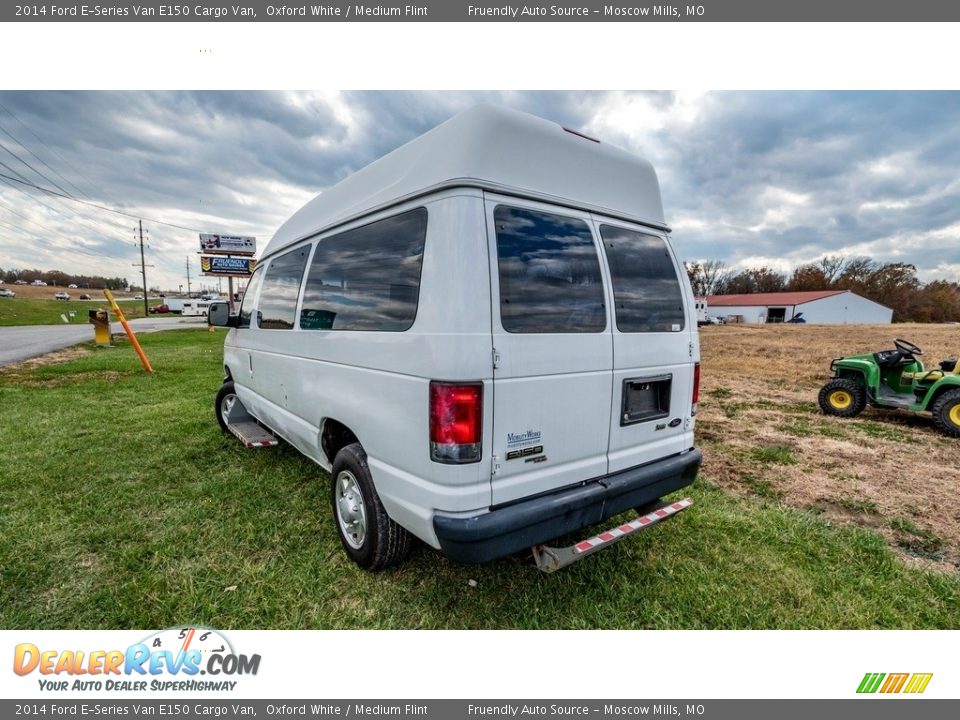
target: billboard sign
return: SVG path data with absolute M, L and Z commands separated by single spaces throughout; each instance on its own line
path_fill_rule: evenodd
M 204 274 L 210 276 L 224 276 L 249 277 L 255 268 L 256 263 L 255 259 L 246 257 L 240 258 L 235 257 L 213 256 L 201 256 L 201 269 Z
M 200 252 L 225 254 L 252 255 L 256 252 L 256 237 L 205 233 L 200 233 Z

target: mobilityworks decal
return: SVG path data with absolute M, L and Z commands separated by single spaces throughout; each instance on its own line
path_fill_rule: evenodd
M 536 443 L 540 441 L 542 434 L 540 430 L 529 429 L 521 433 L 517 433 L 507 432 L 507 447 L 513 447 L 530 443 Z
M 867 672 L 855 692 L 862 694 L 882 693 L 886 694 L 903 693 L 916 694 L 923 693 L 933 677 L 933 673 L 871 673 Z
M 122 650 L 43 649 L 30 642 L 15 645 L 13 669 L 16 675 L 26 677 L 36 673 L 40 689 L 46 691 L 102 691 L 141 692 L 146 690 L 175 691 L 233 691 L 238 683 L 237 677 L 257 674 L 261 660 L 260 654 L 238 654 L 224 635 L 215 630 L 199 627 L 177 627 L 158 632 Z

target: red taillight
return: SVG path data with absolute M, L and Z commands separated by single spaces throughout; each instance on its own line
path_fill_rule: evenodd
M 700 362 L 694 364 L 694 372 L 692 396 L 692 414 L 696 415 L 697 408 L 699 397 L 700 379 L 701 371 Z
M 482 400 L 483 388 L 482 383 L 447 383 L 432 381 L 430 385 L 430 400 L 429 407 L 431 460 L 444 463 L 461 463 L 474 462 L 480 460 L 483 416 Z

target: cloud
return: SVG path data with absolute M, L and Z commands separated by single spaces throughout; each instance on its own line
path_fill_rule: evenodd
M 490 101 L 533 113 L 644 155 L 654 162 L 661 180 L 666 216 L 674 225 L 677 250 L 689 259 L 717 258 L 742 266 L 764 262 L 785 269 L 829 253 L 861 253 L 916 264 L 925 279 L 951 274 L 960 263 L 956 228 L 960 222 L 960 92 L 517 92 L 464 92 L 0 92 L 0 127 L 28 147 L 39 159 L 0 131 L 0 170 L 48 187 L 58 185 L 79 198 L 190 229 L 185 230 L 146 220 L 150 241 L 148 280 L 169 289 L 183 283 L 186 256 L 196 259 L 197 230 L 256 234 L 262 247 L 280 224 L 304 202 L 354 171 L 479 101 Z M 0 183 L 0 266 L 73 269 L 134 278 L 139 252 L 134 243 L 134 220 Z M 40 176 L 7 151 L 11 151 L 41 172 Z

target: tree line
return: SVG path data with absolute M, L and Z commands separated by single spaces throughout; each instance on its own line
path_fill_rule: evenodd
M 40 280 L 48 284 L 65 287 L 74 284 L 81 288 L 119 290 L 126 289 L 129 285 L 127 279 L 118 277 L 110 278 L 99 276 L 82 275 L 67 273 L 59 270 L 45 271 L 34 269 L 0 269 L 0 277 L 7 283 L 13 283 L 20 279 L 30 284 L 35 280 Z
M 900 322 L 945 322 L 960 321 L 960 283 L 941 279 L 925 283 L 919 282 L 915 265 L 899 262 L 880 263 L 868 257 L 847 257 L 830 255 L 808 264 L 799 266 L 788 274 L 766 266 L 736 271 L 721 260 L 712 260 L 684 263 L 694 292 L 698 296 L 792 291 L 847 290 L 894 309 L 894 320 Z

